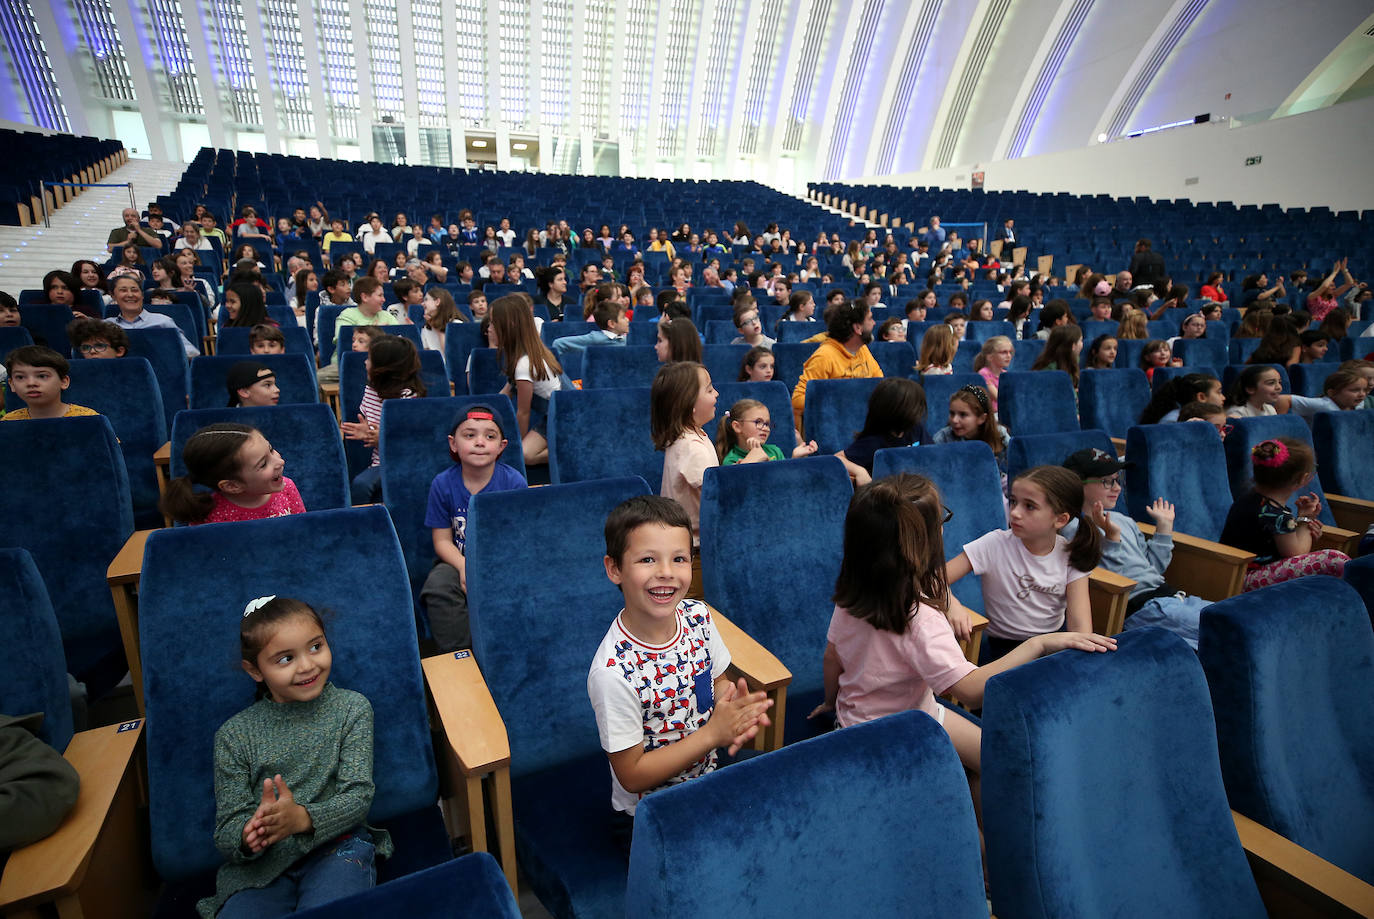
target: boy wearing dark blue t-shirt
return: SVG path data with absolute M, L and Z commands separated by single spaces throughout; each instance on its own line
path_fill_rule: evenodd
M 526 480 L 519 472 L 498 460 L 508 444 L 500 423 L 492 408 L 479 405 L 467 408 L 459 417 L 449 435 L 449 449 L 455 465 L 438 474 L 432 481 L 424 523 L 431 531 L 436 561 L 421 590 L 421 602 L 427 613 L 432 634 L 440 652 L 470 647 L 471 641 L 466 593 L 466 528 L 469 504 L 473 495 L 481 492 L 511 490 L 527 487 Z

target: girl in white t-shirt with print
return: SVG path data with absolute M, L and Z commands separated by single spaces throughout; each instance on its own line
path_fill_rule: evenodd
M 1087 575 L 1101 560 L 1100 533 L 1082 521 L 1071 542 L 1059 534 L 1067 524 L 1083 515 L 1083 489 L 1081 479 L 1061 466 L 1038 466 L 1022 472 L 1012 483 L 1008 503 L 1010 529 L 992 531 L 964 546 L 964 551 L 945 565 L 945 577 L 951 585 L 970 572 L 981 576 L 987 626 L 982 640 L 981 662 L 997 660 L 1031 637 L 1059 631 L 1067 623 L 1068 632 L 1092 632 Z M 948 614 L 955 633 L 963 640 L 971 634 L 971 624 L 965 608 L 955 605 Z
M 986 681 L 995 674 L 1067 647 L 1091 652 L 1114 650 L 1116 640 L 1096 635 L 1054 631 L 1034 636 L 994 662 L 978 667 L 967 660 L 946 617 L 953 610 L 967 612 L 949 590 L 944 576 L 942 522 L 950 518 L 933 483 L 920 475 L 900 474 L 863 485 L 853 497 L 845 520 L 844 549 L 823 663 L 825 699 L 808 717 L 815 718 L 833 710 L 841 728 L 909 709 L 921 709 L 943 725 L 969 774 L 976 804 L 980 766 L 981 728 L 969 719 L 947 714 L 934 695 L 948 692 L 965 705 L 980 707 Z
M 545 464 L 549 460 L 546 430 L 549 405 L 552 394 L 562 388 L 563 374 L 561 365 L 541 340 L 535 323 L 530 298 L 520 294 L 511 294 L 498 298 L 489 305 L 489 340 L 492 347 L 500 351 L 508 382 L 501 392 L 513 398 L 525 462 L 529 465 Z

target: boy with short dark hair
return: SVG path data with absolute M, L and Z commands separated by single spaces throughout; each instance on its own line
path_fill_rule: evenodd
M 400 323 L 409 324 L 413 321 L 409 318 L 410 306 L 420 306 L 424 299 L 425 290 L 422 284 L 416 282 L 410 278 L 403 278 L 394 282 L 392 286 L 394 294 L 398 302 L 388 305 L 387 309 Z
M 276 381 L 275 371 L 260 362 L 252 361 L 240 361 L 230 367 L 226 379 L 226 387 L 228 395 L 227 407 L 237 407 L 242 406 L 253 407 L 278 405 L 280 398 L 280 390 Z
M 581 351 L 591 347 L 610 345 L 622 346 L 626 344 L 629 325 L 625 307 L 615 300 L 601 300 L 592 311 L 592 319 L 598 328 L 582 335 L 561 337 L 555 340 L 552 345 L 552 349 L 561 362 L 568 352 Z
M 74 320 L 67 325 L 66 332 L 74 354 L 79 354 L 83 358 L 105 359 L 125 357 L 130 346 L 130 341 L 124 329 L 112 323 L 87 317 L 83 317 Z
M 323 235 L 321 246 L 322 252 L 327 260 L 330 255 L 330 247 L 335 242 L 352 242 L 354 237 L 346 231 L 344 221 L 340 218 L 333 218 L 330 223 L 331 230 Z
M 467 306 L 473 321 L 480 321 L 487 317 L 488 307 L 488 300 L 484 291 L 476 290 L 470 294 Z
M 3 420 L 47 419 L 96 415 L 100 413 L 86 407 L 62 402 L 62 393 L 70 386 L 69 363 L 61 354 L 44 346 L 30 345 L 12 350 L 4 362 L 10 389 L 25 402 L 26 407 L 6 414 Z
M 0 290 L 0 327 L 17 327 L 21 325 L 21 313 L 17 301 L 8 293 Z
M 264 323 L 253 326 L 250 332 L 250 354 L 285 354 L 285 337 L 283 332 L 276 326 Z
M 763 692 L 750 693 L 742 677 L 735 685 L 726 676 L 731 657 L 713 622 L 711 608 L 699 600 L 685 599 L 692 579 L 692 530 L 687 514 L 677 502 L 657 496 L 637 496 L 622 503 L 609 514 L 604 529 L 606 545 L 604 564 L 608 578 L 620 587 L 625 603 L 593 657 L 587 684 L 601 742 L 612 768 L 612 802 L 617 838 L 628 849 L 634 811 L 642 795 L 698 777 L 716 768 L 716 748 L 727 747 L 731 756 L 771 722 L 765 711 L 772 705 Z

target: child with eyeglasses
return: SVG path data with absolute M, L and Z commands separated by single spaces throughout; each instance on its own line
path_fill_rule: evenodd
M 1165 581 L 1165 573 L 1172 559 L 1175 510 L 1173 505 L 1161 497 L 1145 508 L 1155 524 L 1155 534 L 1147 539 L 1131 517 L 1113 510 L 1122 495 L 1122 471 L 1132 465 L 1101 449 L 1091 448 L 1075 452 L 1065 459 L 1062 465 L 1079 476 L 1083 484 L 1083 514 L 1101 533 L 1101 566 L 1136 582 L 1127 600 L 1125 630 L 1149 626 L 1157 626 L 1176 632 L 1196 650 L 1201 610 L 1211 601 L 1192 596 Z M 1071 539 L 1080 524 L 1075 519 L 1062 532 Z
M 736 402 L 719 421 L 716 443 L 716 450 L 721 465 L 743 464 L 781 460 L 786 458 L 781 448 L 768 442 L 771 431 L 771 416 L 766 404 L 752 399 L 743 399 Z M 806 443 L 799 443 L 790 454 L 794 458 L 812 455 L 817 451 L 819 445 L 813 440 Z

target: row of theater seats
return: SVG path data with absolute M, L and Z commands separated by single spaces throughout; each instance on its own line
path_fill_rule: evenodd
M 976 828 L 961 770 L 943 734 L 923 715 L 911 714 L 800 743 L 812 731 L 804 718 L 821 693 L 820 663 L 851 485 L 838 460 L 820 458 L 707 470 L 702 503 L 704 590 L 740 670 L 775 697 L 778 724 L 759 745 L 777 751 L 645 800 L 637 825 L 628 879 L 605 818 L 607 766 L 584 694 L 587 657 L 621 603 L 600 565 L 602 524 L 611 507 L 650 488 L 637 475 L 475 497 L 468 522 L 473 652 L 419 659 L 402 523 L 392 507 L 351 508 L 248 523 L 155 531 L 142 549 L 136 612 L 126 611 L 123 656 L 133 665 L 148 719 L 102 729 L 73 748 L 100 744 L 102 765 L 120 772 L 144 738 L 153 864 L 165 883 L 159 914 L 175 914 L 204 892 L 214 867 L 211 740 L 217 724 L 252 701 L 252 684 L 231 664 L 241 603 L 268 590 L 330 609 L 335 680 L 370 697 L 376 713 L 373 821 L 393 831 L 398 855 L 382 865 L 384 882 L 447 860 L 446 832 L 500 853 L 508 881 L 520 875 L 554 916 L 679 915 L 682 902 L 761 915 L 906 913 L 972 916 L 981 904 Z M 983 802 L 993 905 L 998 915 L 1256 915 L 1262 908 L 1226 803 L 1345 870 L 1335 895 L 1353 909 L 1371 901 L 1370 826 L 1346 815 L 1368 811 L 1374 792 L 1358 764 L 1374 753 L 1366 720 L 1371 684 L 1354 678 L 1374 652 L 1370 562 L 1352 563 L 1347 577 L 1367 598 L 1330 578 L 1305 579 L 1215 605 L 1205 616 L 1199 662 L 1179 639 L 1153 629 L 1124 635 L 1115 655 L 1061 654 L 994 679 L 984 702 Z M 954 514 L 945 534 L 951 548 L 1002 518 L 991 454 L 979 443 L 880 451 L 874 472 L 917 471 L 934 479 Z M 69 452 L 112 439 L 105 419 L 90 418 L 0 426 L 0 442 L 44 465 L 60 466 L 57 427 Z M 50 627 L 46 637 L 15 629 L 44 652 L 13 655 L 27 667 L 28 706 L 62 709 L 65 667 Z M 65 599 L 82 590 L 71 570 L 54 579 L 50 556 L 31 550 L 37 565 L 11 594 L 42 610 L 44 581 L 65 640 Z M 1155 452 L 1172 456 L 1205 426 L 1183 424 L 1149 432 L 1180 441 L 1156 452 L 1147 436 L 1132 454 L 1155 475 Z M 382 449 L 394 449 L 397 425 L 414 403 L 389 403 L 383 415 Z M 1236 819 L 1253 852 L 1278 843 L 1248 821 Z M 388 458 L 383 490 L 421 477 Z M 715 882 L 702 888 L 682 883 L 684 859 Z M 133 872 L 98 893 L 108 900 L 136 885 Z M 468 805 L 446 807 L 442 827 L 431 804 L 441 792 Z M 494 833 L 488 843 L 482 786 L 486 784 Z M 53 853 L 16 855 L 21 868 Z M 835 884 L 836 869 L 865 883 Z M 78 503 L 54 489 L 52 503 Z M 426 697 L 438 718 L 431 736 Z M 10 552 L 4 570 L 24 567 Z
M 0 169 L 0 223 L 12 225 L 32 224 L 42 220 L 42 198 L 56 196 L 56 201 L 50 200 L 48 207 L 72 197 L 69 189 L 48 190 L 43 188 L 42 182 L 70 183 L 94 181 L 116 167 L 124 157 L 124 145 L 119 141 L 60 134 L 45 135 L 30 131 L 0 129 L 0 146 L 8 152 Z

